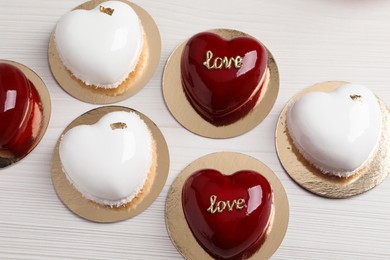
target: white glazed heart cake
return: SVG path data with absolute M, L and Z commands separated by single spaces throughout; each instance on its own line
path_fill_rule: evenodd
M 287 128 L 294 145 L 302 156 L 315 167 L 319 169 L 322 173 L 340 177 L 348 177 L 358 172 L 366 166 L 372 159 L 377 149 L 381 134 L 382 122 L 381 110 L 377 99 L 373 93 L 367 88 L 363 86 L 354 84 L 346 84 L 329 93 L 321 92 L 312 92 L 304 95 L 289 106 L 287 113 Z
M 131 75 L 141 72 L 147 45 L 140 19 L 135 12 L 128 4 L 118 1 L 108 1 L 102 3 L 91 10 L 78 9 L 70 12 L 65 15 L 59 20 L 55 29 L 54 37 L 55 45 L 62 63 L 71 74 L 86 86 L 90 86 L 104 90 L 114 91 L 115 93 L 124 91 L 125 85 L 132 79 Z
M 86 198 L 100 204 L 114 207 L 127 206 L 134 207 L 147 195 L 154 180 L 156 165 L 156 158 L 155 143 L 151 133 L 144 121 L 134 112 L 117 111 L 106 114 L 94 125 L 80 125 L 71 129 L 62 136 L 59 147 L 59 153 L 64 173 L 71 184 Z

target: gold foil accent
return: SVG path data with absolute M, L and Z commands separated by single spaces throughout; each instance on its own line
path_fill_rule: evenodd
M 246 199 L 241 198 L 230 201 L 231 200 L 223 201 L 224 200 L 217 201 L 217 195 L 211 195 L 210 198 L 210 205 L 207 209 L 207 213 L 208 212 L 212 214 L 218 213 L 222 213 L 225 209 L 229 212 L 233 211 L 233 209 L 240 210 L 241 210 L 246 207 L 245 200 Z
M 72 96 L 82 101 L 93 104 L 112 104 L 126 99 L 134 95 L 144 87 L 150 80 L 154 74 L 160 61 L 161 51 L 161 37 L 157 25 L 151 16 L 143 9 L 139 6 L 133 3 L 123 0 L 120 1 L 129 5 L 136 13 L 140 19 L 144 33 L 144 46 L 140 61 L 137 65 L 136 69 L 137 73 L 131 73 L 125 81 L 120 89 L 111 89 L 95 88 L 92 86 L 87 86 L 81 81 L 74 77 L 68 69 L 62 63 L 56 48 L 54 30 L 51 35 L 49 43 L 48 56 L 50 68 L 54 77 L 63 90 Z M 105 2 L 105 0 L 94 0 L 83 3 L 72 10 L 82 9 L 90 10 Z
M 52 181 L 57 194 L 60 199 L 71 211 L 80 216 L 91 221 L 100 222 L 114 222 L 124 220 L 138 215 L 151 205 L 158 196 L 164 187 L 169 171 L 169 151 L 164 137 L 158 127 L 148 117 L 141 113 L 130 108 L 118 106 L 108 106 L 91 110 L 77 118 L 65 128 L 58 140 L 55 147 L 52 161 L 51 174 Z M 154 139 L 156 155 L 155 162 L 151 168 L 155 167 L 153 183 L 146 183 L 145 186 L 150 186 L 149 191 L 141 197 L 137 197 L 130 202 L 132 204 L 135 199 L 136 201 L 135 205 L 127 206 L 127 204 L 121 207 L 114 207 L 104 206 L 96 203 L 83 197 L 81 193 L 68 181 L 63 171 L 59 155 L 59 144 L 61 140 L 61 136 L 74 127 L 81 125 L 88 125 L 95 124 L 100 118 L 109 113 L 116 111 L 132 111 L 139 115 L 142 120 L 146 123 Z
M 360 95 L 350 95 L 350 98 L 354 101 L 356 101 L 361 102 L 362 98 L 362 96 Z
M 180 66 L 181 55 L 186 42 L 184 42 L 177 47 L 169 57 L 164 69 L 163 78 L 163 93 L 165 102 L 169 110 L 174 117 L 183 127 L 192 132 L 199 135 L 211 138 L 228 138 L 238 136 L 249 131 L 261 123 L 271 110 L 277 98 L 279 89 L 279 74 L 276 62 L 271 52 L 267 48 L 268 56 L 268 64 L 269 74 L 267 90 L 263 94 L 261 101 L 257 103 L 250 113 L 233 124 L 218 127 L 204 120 L 193 108 L 187 99 L 184 92 L 181 81 Z M 228 40 L 238 37 L 247 36 L 252 37 L 242 32 L 230 29 L 214 29 L 210 31 Z
M 213 259 L 197 242 L 187 224 L 182 207 L 182 187 L 187 178 L 196 171 L 207 168 L 212 168 L 229 175 L 243 169 L 256 171 L 265 176 L 272 186 L 274 199 L 273 210 L 273 216 L 270 220 L 270 227 L 265 241 L 258 251 L 250 259 L 269 259 L 278 248 L 283 240 L 286 233 L 289 219 L 289 205 L 287 195 L 281 182 L 272 170 L 255 158 L 240 153 L 226 152 L 219 152 L 206 155 L 198 159 L 191 163 L 177 176 L 170 189 L 167 197 L 165 211 L 167 230 L 173 244 L 185 259 L 191 260 L 200 259 L 204 260 Z
M 111 129 L 114 130 L 119 129 L 123 129 L 127 128 L 127 124 L 122 122 L 116 122 L 118 123 L 114 123 L 110 124 Z
M 100 12 L 107 14 L 111 16 L 112 16 L 112 15 L 114 11 L 115 10 L 111 8 L 107 8 L 103 6 L 100 6 L 99 8 Z
M 366 167 L 359 172 L 347 178 L 341 178 L 324 174 L 313 166 L 306 160 L 303 157 L 294 146 L 286 126 L 286 114 L 289 106 L 299 98 L 305 94 L 318 91 L 331 92 L 343 85 L 348 84 L 348 82 L 336 81 L 319 83 L 305 89 L 292 98 L 286 105 L 281 113 L 278 121 L 275 135 L 276 149 L 281 163 L 289 176 L 299 185 L 303 188 L 317 195 L 329 198 L 346 198 L 363 193 L 373 188 L 384 180 L 390 171 L 390 111 L 382 101 L 378 98 L 382 114 L 382 133 L 378 148 L 372 161 L 368 163 Z
M 43 137 L 47 129 L 50 120 L 51 112 L 51 102 L 50 95 L 46 86 L 44 82 L 39 75 L 25 65 L 13 61 L 7 60 L 1 60 L 0 58 L 0 63 L 5 63 L 10 64 L 20 69 L 25 75 L 34 85 L 41 101 L 42 113 L 41 124 L 39 127 L 38 133 L 30 149 L 27 153 L 20 157 L 15 158 L 13 154 L 6 150 L 0 150 L 0 169 L 4 168 L 13 164 L 21 160 L 26 156 L 38 145 L 40 141 Z
M 215 57 L 213 62 L 212 62 L 211 61 L 212 60 L 213 56 L 213 52 L 209 49 L 206 53 L 206 59 L 203 63 L 203 64 L 206 68 L 210 70 L 215 69 L 222 69 L 220 68 L 230 69 L 233 62 L 234 68 L 238 69 L 241 68 L 242 64 L 242 57 L 240 56 L 232 57 L 228 58 L 227 56 L 223 57 Z M 210 62 L 213 63 L 210 65 Z

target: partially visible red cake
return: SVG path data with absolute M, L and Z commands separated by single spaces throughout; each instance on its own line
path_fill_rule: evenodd
M 39 133 L 41 126 L 43 108 L 38 92 L 33 84 L 19 68 L 7 63 L 0 63 L 0 150 L 1 154 L 7 154 L 7 157 L 14 158 L 22 157 L 30 152 Z

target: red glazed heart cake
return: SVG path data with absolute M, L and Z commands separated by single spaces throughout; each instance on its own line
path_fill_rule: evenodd
M 185 217 L 189 227 L 196 240 L 208 254 L 217 259 L 246 259 L 253 255 L 261 246 L 264 242 L 269 231 L 273 218 L 273 193 L 271 185 L 265 177 L 255 171 L 247 170 L 240 171 L 230 175 L 225 175 L 214 169 L 203 169 L 194 173 L 185 181 L 182 191 L 182 205 Z
M 32 148 L 41 128 L 42 114 L 43 110 L 41 101 L 38 93 L 34 85 L 19 68 L 7 63 L 0 63 L 0 153 L 2 157 L 11 158 L 15 158 L 22 157 L 28 153 Z
M 263 45 L 253 37 L 247 36 L 236 37 L 228 40 L 214 33 L 208 32 L 202 32 L 189 39 L 184 48 L 181 59 L 181 75 L 182 85 L 186 96 L 191 105 L 200 116 L 215 126 L 222 126 L 231 124 L 248 115 L 265 94 L 269 79 L 269 71 L 267 66 L 268 58 L 267 51 Z

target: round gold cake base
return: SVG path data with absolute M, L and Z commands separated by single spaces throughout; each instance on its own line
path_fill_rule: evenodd
M 58 196 L 69 209 L 76 214 L 86 219 L 97 222 L 114 222 L 124 220 L 137 215 L 143 211 L 151 205 L 161 192 L 165 184 L 169 171 L 169 153 L 166 141 L 158 127 L 146 116 L 139 112 L 126 107 L 116 106 L 109 106 L 107 107 L 101 107 L 90 111 L 82 115 L 73 121 L 63 132 L 57 142 L 55 148 L 52 162 L 51 175 L 53 184 Z M 71 129 L 79 125 L 88 125 L 95 124 L 100 118 L 109 113 L 116 111 L 128 111 L 135 112 L 146 124 L 151 132 L 156 145 L 157 165 L 154 180 L 149 192 L 135 208 L 121 207 L 118 208 L 114 207 L 104 206 L 96 203 L 83 197 L 81 193 L 69 182 L 63 171 L 61 161 L 59 155 L 59 144 L 62 136 Z
M 299 152 L 294 146 L 286 126 L 286 114 L 289 107 L 292 104 L 299 98 L 307 93 L 319 91 L 326 92 L 331 92 L 340 86 L 347 84 L 349 82 L 334 81 L 330 81 L 313 85 L 305 89 L 292 98 L 287 104 L 282 111 L 277 124 L 275 139 L 277 153 L 284 168 L 290 177 L 298 184 L 305 189 L 317 195 L 329 198 L 346 198 L 366 192 L 382 182 L 390 171 L 390 115 L 389 110 L 383 102 L 378 98 L 382 114 L 382 134 L 380 142 L 380 146 L 369 165 L 357 173 L 347 178 L 342 178 L 326 175 L 309 163 Z
M 220 152 L 207 155 L 196 160 L 186 167 L 178 176 L 172 185 L 167 197 L 166 206 L 166 222 L 167 230 L 172 241 L 179 252 L 187 259 L 212 259 L 210 255 L 199 245 L 192 233 L 186 221 L 182 206 L 182 191 L 183 185 L 187 178 L 196 171 L 202 169 L 215 169 L 229 175 L 241 170 L 253 170 L 262 174 L 271 184 L 274 194 L 274 212 L 273 223 L 270 231 L 264 243 L 256 253 L 250 258 L 257 259 L 269 259 L 281 244 L 287 230 L 289 218 L 289 207 L 287 195 L 282 184 L 272 170 L 255 158 L 240 153 L 228 152 Z

